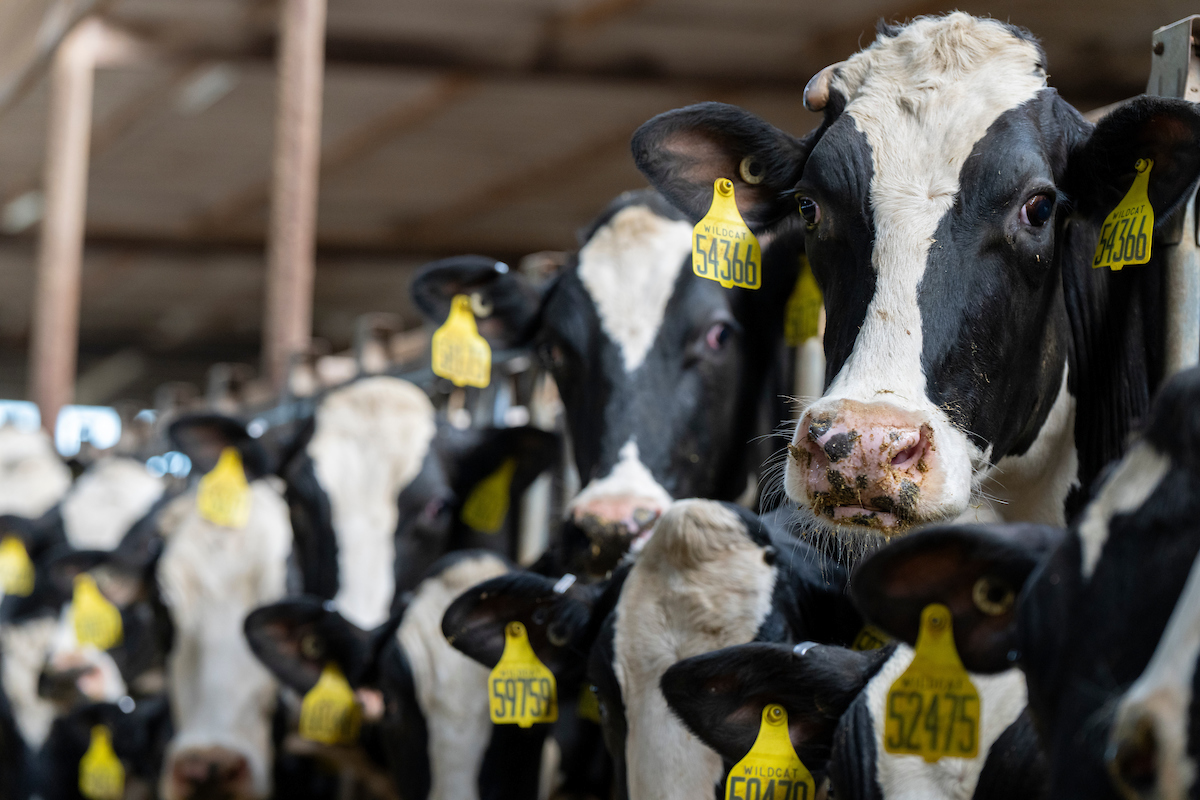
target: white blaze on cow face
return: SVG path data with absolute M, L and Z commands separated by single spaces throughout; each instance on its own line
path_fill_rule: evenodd
M 25 431 L 9 426 L 1 426 L 0 431 L 0 513 L 32 518 L 40 517 L 60 500 L 71 484 L 70 470 L 58 455 L 49 437 L 42 431 Z
M 350 621 L 367 629 L 386 620 L 395 589 L 395 536 L 398 519 L 398 495 L 418 474 L 436 431 L 434 409 L 424 392 L 413 384 L 389 376 L 366 379 L 329 395 L 317 409 L 315 431 L 307 449 L 318 481 L 329 498 L 338 550 L 339 590 L 335 600 L 339 611 Z
M 158 566 L 158 583 L 174 625 L 174 642 L 166 665 L 175 732 L 163 770 L 161 793 L 169 800 L 188 797 L 188 785 L 175 774 L 186 772 L 180 764 L 209 760 L 224 767 L 239 762 L 232 772 L 244 775 L 229 786 L 234 797 L 263 797 L 269 794 L 272 758 L 271 723 L 277 682 L 252 654 L 243 634 L 243 620 L 252 609 L 279 599 L 285 592 L 286 562 L 291 550 L 292 536 L 288 509 L 279 491 L 265 480 L 253 481 L 250 519 L 243 529 L 224 528 L 201 518 L 195 509 L 196 491 L 185 493 L 164 509 L 163 532 L 167 542 Z
M 39 696 L 38 683 L 42 668 L 56 631 L 57 621 L 51 617 L 41 617 L 0 627 L 0 653 L 4 654 L 0 662 L 0 685 L 11 706 L 18 731 L 27 744 L 36 751 L 45 740 L 57 711 L 53 704 Z
M 150 474 L 141 462 L 125 457 L 107 457 L 93 464 L 75 483 L 63 501 L 61 508 L 65 533 L 70 544 L 77 549 L 112 550 L 132 525 L 144 516 L 164 492 L 163 480 Z
M 763 548 L 751 541 L 740 518 L 726 507 L 712 501 L 687 500 L 674 503 L 657 523 L 655 535 L 649 540 L 626 580 L 618 605 L 614 637 L 614 670 L 622 692 L 628 725 L 625 749 L 630 800 L 661 800 L 710 797 L 723 772 L 721 758 L 690 733 L 670 710 L 658 684 L 665 670 L 681 659 L 752 640 L 770 611 L 776 576 L 775 569 L 764 562 Z
M 447 608 L 460 594 L 473 586 L 509 571 L 501 559 L 490 554 L 462 559 L 419 585 L 396 634 L 412 671 L 417 703 L 424 717 L 427 731 L 431 782 L 428 800 L 477 800 L 479 770 L 492 733 L 487 690 L 489 670 L 456 650 L 447 642 L 441 628 L 441 620 Z
M 1170 468 L 1170 459 L 1142 440 L 1130 450 L 1105 482 L 1099 494 L 1087 507 L 1078 530 L 1081 546 L 1081 573 L 1086 580 L 1091 578 L 1109 535 L 1111 519 L 1116 515 L 1130 512 L 1140 507 L 1157 487 Z
M 959 174 L 976 144 L 1001 114 L 1031 99 L 1047 85 L 1038 48 L 997 21 L 955 13 L 944 17 L 919 19 L 843 63 L 831 82 L 832 89 L 846 98 L 845 113 L 870 144 L 873 167 L 869 198 L 874 227 L 872 261 L 877 283 L 853 350 L 822 398 L 808 408 L 796 429 L 793 445 L 804 446 L 810 419 L 835 418 L 846 402 L 861 404 L 859 412 L 865 417 L 876 404 L 885 404 L 874 424 L 885 427 L 889 416 L 902 416 L 906 428 L 916 425 L 936 452 L 936 466 L 925 477 L 913 514 L 916 521 L 955 518 L 968 509 L 972 471 L 986 468 L 986 455 L 929 400 L 921 358 L 923 342 L 918 290 L 939 223 L 951 211 L 959 191 Z M 805 470 L 789 459 L 784 486 L 792 500 L 809 503 Z
M 620 210 L 607 223 L 600 227 L 579 253 L 578 275 L 596 306 L 601 325 L 606 335 L 620 348 L 626 372 L 632 372 L 641 366 L 655 339 L 685 259 L 690 251 L 692 226 L 684 221 L 666 219 L 645 206 L 633 205 Z

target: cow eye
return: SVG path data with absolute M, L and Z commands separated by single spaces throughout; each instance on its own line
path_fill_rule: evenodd
M 809 197 L 801 195 L 798 199 L 799 211 L 808 226 L 812 227 L 820 221 L 821 217 L 820 208 L 816 201 Z
M 1050 218 L 1054 209 L 1054 201 L 1048 196 L 1044 194 L 1037 194 L 1026 201 L 1020 212 L 1020 219 L 1023 224 L 1041 228 Z
M 728 341 L 732 332 L 730 326 L 723 322 L 719 322 L 712 325 L 707 331 L 705 337 L 706 344 L 712 351 L 717 351 L 723 348 Z

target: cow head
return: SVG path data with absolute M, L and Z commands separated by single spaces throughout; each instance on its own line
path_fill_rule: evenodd
M 800 417 L 789 452 L 785 487 L 790 497 L 812 511 L 814 525 L 844 538 L 892 536 L 920 523 L 957 518 L 975 508 L 987 519 L 986 494 L 1046 493 L 1059 499 L 1036 508 L 1011 506 L 1009 516 L 1062 523 L 1062 499 L 1081 477 L 1073 447 L 1074 408 L 1064 386 L 1078 389 L 1085 376 L 1065 373 L 1068 356 L 1100 359 L 1111 374 L 1119 347 L 1100 357 L 1093 349 L 1113 342 L 1078 338 L 1104 311 L 1091 305 L 1090 285 L 1111 278 L 1088 273 L 1099 225 L 1130 186 L 1138 158 L 1155 160 L 1148 195 L 1160 222 L 1181 204 L 1200 170 L 1200 114 L 1186 102 L 1149 98 L 1135 99 L 1092 127 L 1047 85 L 1043 52 L 1027 34 L 1002 22 L 955 13 L 882 30 L 874 45 L 820 74 L 807 93 L 808 104 L 825 112 L 805 161 L 797 163 L 795 139 L 763 133 L 763 122 L 734 108 L 709 104 L 673 111 L 649 122 L 634 136 L 634 156 L 651 181 L 694 218 L 703 213 L 713 176 L 737 179 L 736 168 L 747 160 L 764 165 L 767 184 L 787 191 L 747 195 L 742 215 L 780 245 L 798 227 L 826 304 L 826 393 Z

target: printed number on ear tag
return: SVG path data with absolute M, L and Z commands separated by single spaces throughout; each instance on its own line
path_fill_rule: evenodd
M 490 717 L 494 724 L 516 724 L 525 729 L 536 723 L 549 723 L 557 720 L 556 680 L 553 674 L 537 657 L 533 651 L 524 625 L 516 621 L 508 623 L 505 629 L 505 646 L 501 658 L 489 676 Z
M 461 514 L 462 521 L 478 533 L 495 534 L 500 531 L 508 511 L 511 487 L 516 467 L 515 459 L 510 458 L 505 460 L 499 468 L 475 486 L 464 504 Z
M 913 660 L 903 674 L 893 683 L 886 696 L 885 750 L 890 753 L 919 755 L 931 763 L 946 757 L 973 758 L 978 755 L 980 698 L 957 653 L 954 642 L 951 616 L 947 606 L 931 603 L 923 611 Z
M 91 645 L 100 650 L 106 650 L 120 644 L 123 638 L 123 628 L 121 615 L 119 609 L 104 597 L 91 575 L 84 573 L 75 577 L 71 611 L 73 625 L 77 641 L 81 645 Z
M 769 704 L 763 709 L 759 732 L 751 750 L 730 771 L 726 786 L 725 800 L 757 800 L 771 797 L 780 800 L 812 800 L 815 794 L 815 783 L 812 775 L 799 758 L 790 740 L 787 711 L 779 704 Z
M 1146 264 L 1151 256 L 1154 221 L 1154 210 L 1148 199 L 1147 193 L 1149 176 L 1154 163 L 1152 159 L 1138 159 L 1135 165 L 1136 174 L 1132 186 L 1118 205 L 1106 218 L 1102 226 L 1093 261 L 1093 268 L 1109 267 L 1115 272 L 1125 266 Z
M 885 633 L 878 628 L 872 625 L 864 625 L 855 638 L 850 649 L 857 651 L 867 651 L 879 649 L 887 645 L 892 639 Z
M 33 592 L 35 580 L 35 572 L 33 564 L 21 539 L 14 535 L 9 535 L 0 540 L 0 596 L 7 594 L 23 597 L 29 596 Z
M 802 344 L 808 339 L 818 335 L 820 314 L 823 304 L 822 293 L 812 273 L 807 257 L 800 255 L 800 271 L 795 285 L 786 305 L 785 320 L 785 342 L 790 347 L 796 347 Z
M 89 747 L 79 762 L 79 785 L 80 793 L 89 800 L 120 800 L 124 795 L 125 771 L 112 746 L 111 733 L 106 726 L 100 725 L 92 727 Z
M 299 733 L 303 738 L 329 745 L 354 744 L 357 740 L 361 723 L 361 711 L 352 689 L 338 666 L 330 661 L 324 668 L 316 684 L 305 695 L 302 702 L 299 725 Z
M 482 388 L 489 385 L 491 370 L 491 351 L 487 342 L 479 335 L 470 299 L 467 295 L 457 295 L 452 299 L 451 310 L 445 322 L 432 336 L 432 370 L 436 375 L 451 380 L 457 387 L 466 385 Z
M 725 288 L 736 286 L 749 289 L 758 289 L 761 284 L 762 257 L 759 242 L 746 225 L 736 205 L 732 180 L 721 178 L 715 182 L 712 203 L 708 212 L 694 227 L 692 253 L 694 275 L 719 282 Z
M 215 467 L 200 479 L 197 494 L 197 510 L 203 518 L 217 525 L 232 528 L 243 528 L 248 523 L 251 509 L 251 495 L 242 460 L 236 448 L 228 447 L 223 449 Z

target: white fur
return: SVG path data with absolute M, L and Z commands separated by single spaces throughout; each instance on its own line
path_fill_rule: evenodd
M 640 455 L 636 442 L 632 438 L 619 449 L 617 462 L 606 476 L 590 481 L 586 487 L 573 498 L 570 504 L 571 509 L 584 506 L 592 500 L 603 497 L 638 497 L 652 501 L 652 505 L 663 508 L 670 504 L 673 498 L 656 480 L 648 469 L 640 460 Z
M 1016 720 L 1027 704 L 1027 692 L 1023 673 L 1013 669 L 994 675 L 969 675 L 980 697 L 979 755 L 973 759 L 944 757 L 931 765 L 918 755 L 894 755 L 884 751 L 884 737 L 887 694 L 892 684 L 910 664 L 914 653 L 910 647 L 902 644 L 867 685 L 867 701 L 873 724 L 876 754 L 876 774 L 883 796 L 891 800 L 971 800 L 990 748 L 1001 734 Z
M 163 479 L 150 474 L 142 463 L 131 458 L 113 456 L 99 460 L 85 471 L 74 484 L 62 502 L 61 510 L 68 542 L 77 549 L 112 550 L 135 522 L 142 518 L 165 491 Z
M 830 410 L 841 400 L 887 403 L 922 415 L 929 421 L 943 474 L 963 477 L 943 480 L 935 496 L 922 497 L 921 512 L 928 519 L 956 517 L 968 509 L 973 471 L 986 467 L 986 456 L 928 399 L 921 357 L 923 337 L 917 293 L 940 220 L 950 211 L 959 192 L 959 174 L 974 145 L 1001 114 L 1026 102 L 1047 85 L 1036 46 L 1015 36 L 999 22 L 956 14 L 915 20 L 893 38 L 883 38 L 843 63 L 831 86 L 847 98 L 846 112 L 871 145 L 874 164 L 869 195 L 876 229 L 871 258 L 877 285 L 852 352 L 822 398 L 809 408 L 815 413 Z M 802 503 L 807 498 L 803 475 L 789 460 L 784 484 L 790 497 Z M 800 444 L 805 433 L 798 429 L 792 442 Z
M 626 371 L 633 372 L 641 365 L 652 345 L 663 320 L 667 304 L 691 246 L 692 227 L 688 222 L 665 219 L 643 205 L 633 205 L 622 209 L 600 228 L 580 251 L 578 275 L 596 306 L 603 330 L 621 350 Z
M 492 733 L 487 694 L 488 670 L 457 651 L 447 642 L 441 631 L 441 621 L 447 607 L 465 590 L 483 581 L 508 572 L 505 563 L 496 556 L 483 555 L 463 560 L 420 584 L 396 635 L 412 669 L 417 702 L 425 718 L 428 734 L 428 752 L 431 774 L 431 786 L 428 800 L 477 800 L 479 770 Z
M 389 377 L 374 377 L 357 382 L 326 397 L 316 412 L 316 428 L 307 449 L 319 483 L 329 497 L 338 548 L 339 590 L 335 600 L 339 610 L 349 621 L 367 629 L 386 620 L 394 592 L 395 533 L 398 519 L 397 497 L 418 474 L 436 430 L 433 406 L 423 391 L 409 382 Z
M 43 431 L 27 431 L 3 425 L 0 429 L 0 513 L 33 518 L 40 517 L 62 498 L 71 485 L 71 472 L 56 452 L 48 435 Z
M 1099 494 L 1087 507 L 1078 531 L 1081 542 L 1081 572 L 1085 579 L 1090 579 L 1109 535 L 1110 522 L 1115 515 L 1128 512 L 1140 507 L 1159 484 L 1170 468 L 1170 460 L 1146 442 L 1140 442 L 1132 447 L 1106 481 Z
M 0 684 L 10 703 L 19 733 L 28 745 L 35 750 L 41 747 L 48 733 L 56 713 L 54 705 L 38 695 L 38 680 L 56 629 L 56 620 L 51 617 L 40 617 L 28 621 L 0 626 L 0 651 L 3 669 L 0 673 Z
M 625 746 L 630 800 L 686 800 L 711 796 L 723 770 L 720 757 L 689 732 L 668 707 L 658 684 L 665 670 L 681 659 L 752 640 L 769 611 L 777 572 L 763 561 L 763 549 L 750 540 L 739 517 L 713 501 L 686 500 L 675 503 L 658 522 L 655 532 L 631 570 L 618 601 L 614 643 L 614 668 L 624 699 L 629 730 Z
M 250 651 L 243 634 L 243 621 L 250 610 L 284 596 L 286 564 L 293 543 L 288 509 L 279 491 L 264 479 L 251 483 L 252 501 L 249 521 L 242 530 L 210 524 L 195 511 L 196 491 L 190 491 L 172 502 L 163 520 L 178 520 L 178 525 L 163 531 L 168 540 L 158 566 L 158 582 L 175 627 L 175 637 L 167 668 L 175 735 L 169 746 L 161 791 L 166 800 L 172 800 L 171 767 L 173 757 L 191 748 L 223 747 L 243 755 L 249 764 L 256 796 L 270 794 L 272 757 L 271 722 L 276 690 L 276 681 Z

